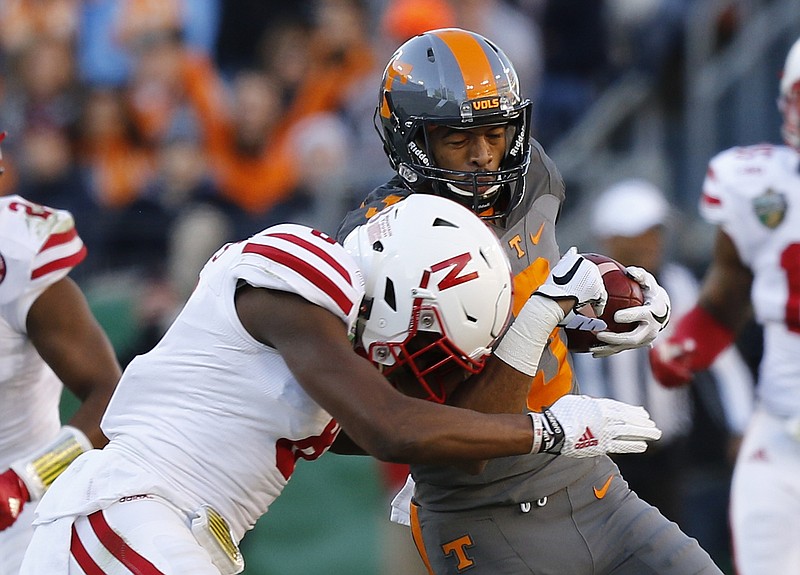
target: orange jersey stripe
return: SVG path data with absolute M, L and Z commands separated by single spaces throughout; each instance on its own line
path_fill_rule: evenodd
M 568 351 L 567 346 L 560 334 L 560 329 L 556 328 L 550 335 L 549 351 L 557 358 L 559 367 L 557 373 L 547 380 L 544 371 L 540 369 L 534 377 L 527 399 L 528 408 L 539 412 L 542 407 L 552 405 L 556 400 L 570 392 L 572 388 L 573 372 L 567 358 Z M 518 314 L 524 304 L 537 287 L 543 283 L 549 273 L 549 262 L 543 258 L 538 258 L 525 269 L 514 277 L 514 302 L 513 309 L 514 317 Z

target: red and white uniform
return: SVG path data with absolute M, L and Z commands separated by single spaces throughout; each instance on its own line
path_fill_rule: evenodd
M 38 527 L 22 573 L 84 573 L 75 567 L 83 552 L 71 541 L 70 529 L 75 519 L 79 539 L 91 557 L 109 531 L 117 533 L 156 569 L 147 573 L 207 573 L 207 557 L 187 530 L 176 536 L 172 520 L 187 528 L 194 512 L 203 505 L 211 506 L 228 521 L 236 544 L 281 493 L 299 459 L 314 460 L 330 447 L 339 429 L 333 418 L 307 395 L 276 350 L 253 339 L 239 321 L 234 304 L 235 290 L 240 283 L 294 293 L 338 316 L 351 335 L 364 291 L 361 271 L 341 246 L 323 234 L 300 225 L 284 224 L 267 229 L 244 241 L 224 246 L 209 260 L 200 274 L 198 286 L 167 333 L 153 350 L 133 360 L 125 370 L 104 417 L 101 428 L 111 441 L 106 448 L 84 454 L 53 484 L 39 505 L 36 523 Z M 190 546 L 185 564 L 181 554 L 167 549 L 180 537 Z M 113 555 L 100 557 L 124 566 L 125 557 Z M 94 524 L 84 518 L 99 510 Z M 157 508 L 168 518 L 159 523 Z M 94 525 L 102 519 L 110 528 Z M 68 560 L 74 570 L 65 569 Z M 125 570 L 103 572 L 129 573 Z
M 38 205 L 15 195 L 0 197 L 0 472 L 5 471 L 12 462 L 33 452 L 52 441 L 60 430 L 59 406 L 62 384 L 37 352 L 27 336 L 26 321 L 29 309 L 40 294 L 69 273 L 71 269 L 85 258 L 86 248 L 77 233 L 71 213 Z M 0 532 L 0 575 L 15 574 L 32 532 L 31 522 L 35 505 L 26 505 L 21 516 L 12 527 Z
M 764 346 L 757 387 L 758 407 L 748 429 L 739 454 L 733 480 L 731 511 L 735 558 L 740 575 L 800 573 L 800 548 L 796 545 L 800 534 L 800 468 L 800 153 L 787 146 L 758 145 L 728 149 L 711 160 L 700 205 L 701 213 L 710 222 L 720 225 L 736 246 L 740 259 L 752 270 L 754 278 L 751 293 L 756 319 L 764 331 Z

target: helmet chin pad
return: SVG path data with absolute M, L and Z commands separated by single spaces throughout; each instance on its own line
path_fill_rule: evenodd
M 393 375 L 397 376 L 407 371 L 418 383 L 424 394 L 421 398 L 438 403 L 443 403 L 447 400 L 448 386 L 447 375 L 452 383 L 454 370 L 461 374 L 476 374 L 482 370 L 490 350 L 486 349 L 486 353 L 474 359 L 462 351 L 443 333 L 441 317 L 436 307 L 423 304 L 422 299 L 416 299 L 413 305 L 412 322 L 406 339 L 400 342 L 373 342 L 367 352 L 367 357 L 381 367 L 383 375 L 391 381 Z M 420 325 L 428 325 L 433 330 L 420 329 Z

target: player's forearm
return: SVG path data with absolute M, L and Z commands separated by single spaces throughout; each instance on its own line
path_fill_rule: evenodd
M 743 264 L 732 241 L 724 232 L 720 231 L 717 236 L 713 261 L 704 278 L 697 305 L 709 314 L 717 322 L 734 333 L 738 333 L 752 316 L 751 290 L 753 277 L 750 269 Z
M 110 397 L 90 397 L 85 400 L 67 423 L 83 432 L 95 448 L 102 448 L 108 443 L 108 439 L 102 432 L 100 428 L 100 423 L 104 410 L 108 403 Z
M 533 428 L 529 417 L 525 415 L 488 415 L 466 410 L 434 405 L 420 400 L 411 400 L 408 404 L 396 405 L 380 419 L 380 424 L 374 418 L 369 424 L 365 422 L 357 423 L 340 422 L 349 435 L 370 454 L 383 461 L 406 463 L 448 463 L 480 460 L 529 453 L 533 444 Z
M 487 361 L 486 366 L 482 372 L 471 377 L 457 388 L 451 395 L 448 404 L 485 413 L 522 413 L 526 409 L 527 397 L 531 384 L 532 378 L 516 370 L 497 358 L 493 357 Z

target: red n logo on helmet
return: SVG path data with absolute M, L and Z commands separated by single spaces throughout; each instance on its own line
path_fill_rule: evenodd
M 479 274 L 475 271 L 459 276 L 471 259 L 471 255 L 467 252 L 453 257 L 438 263 L 431 266 L 431 272 L 433 273 L 451 268 L 445 276 L 437 285 L 438 291 L 443 291 L 447 289 L 478 278 Z

